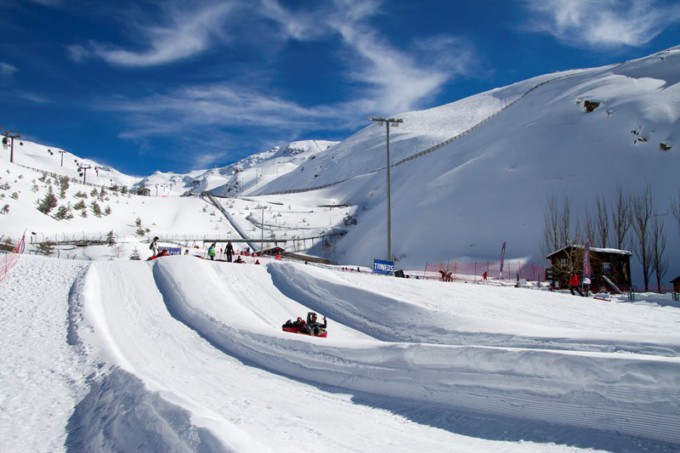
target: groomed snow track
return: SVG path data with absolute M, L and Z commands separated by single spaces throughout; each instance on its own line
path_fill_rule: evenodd
M 530 420 L 573 432 L 596 432 L 624 443 L 631 439 L 642 439 L 655 445 L 680 446 L 680 367 L 677 343 L 660 341 L 665 356 L 650 354 L 650 345 L 630 342 L 622 347 L 630 353 L 607 352 L 604 342 L 583 342 L 581 348 L 576 340 L 541 339 L 489 334 L 483 337 L 467 334 L 451 327 L 456 320 L 446 320 L 422 307 L 414 307 L 396 297 L 381 295 L 333 283 L 331 278 L 318 278 L 317 272 L 333 272 L 289 263 L 275 263 L 266 267 L 218 265 L 188 257 L 175 257 L 156 261 L 143 272 L 130 272 L 130 263 L 96 262 L 90 267 L 82 302 L 89 325 L 82 337 L 98 336 L 112 362 L 182 409 L 204 415 L 198 424 L 221 433 L 226 446 L 237 427 L 219 418 L 220 406 L 200 391 L 200 385 L 177 389 L 176 375 L 190 381 L 215 364 L 215 355 L 288 378 L 353 394 L 357 400 L 384 400 L 386 405 L 403 404 L 502 419 Z M 280 324 L 292 314 L 308 310 L 324 313 L 332 320 L 329 339 L 301 338 L 280 331 Z M 406 311 L 414 324 L 403 326 L 390 322 L 389 310 Z M 173 356 L 191 354 L 195 369 L 181 371 Z M 180 337 L 166 327 L 168 322 L 183 324 L 186 331 Z M 127 337 L 140 337 L 147 343 L 131 349 Z M 194 335 L 207 342 L 198 347 Z M 186 272 L 187 266 L 201 268 L 196 272 Z M 237 443 L 228 447 L 239 450 L 245 446 Z M 476 337 L 480 344 L 468 344 Z

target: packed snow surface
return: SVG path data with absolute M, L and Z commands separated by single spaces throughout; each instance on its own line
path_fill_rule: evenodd
M 575 451 L 581 449 L 619 451 L 676 451 L 680 446 L 680 310 L 661 296 L 640 294 L 636 301 L 574 297 L 569 294 L 494 285 L 394 278 L 288 262 L 274 262 L 264 265 L 211 262 L 186 255 L 149 261 L 76 261 L 23 256 L 0 285 L 0 327 L 3 343 L 0 367 L 0 443 L 3 451 L 298 451 L 307 444 L 329 451 Z M 325 339 L 281 332 L 281 323 L 310 311 L 327 316 L 329 336 Z

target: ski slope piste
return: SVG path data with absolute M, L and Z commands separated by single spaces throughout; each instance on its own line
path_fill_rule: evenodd
M 427 403 L 437 406 L 625 434 L 680 444 L 680 339 L 677 335 L 655 334 L 653 322 L 644 340 L 626 333 L 624 319 L 635 319 L 636 306 L 520 289 L 475 286 L 476 294 L 487 299 L 473 303 L 486 308 L 474 308 L 469 297 L 470 285 L 388 278 L 333 270 L 293 263 L 273 263 L 267 266 L 231 265 L 207 262 L 190 257 L 167 257 L 149 263 L 93 261 L 77 292 L 78 335 L 84 343 L 122 369 L 138 377 L 149 389 L 160 391 L 164 398 L 195 414 L 203 414 L 209 428 L 220 419 L 209 396 L 198 396 L 170 381 L 183 361 L 173 361 L 177 355 L 190 355 L 196 377 L 215 360 L 192 343 L 182 345 L 182 338 L 160 321 L 168 312 L 174 321 L 188 327 L 220 354 L 269 372 L 354 393 Z M 329 338 L 323 339 L 281 332 L 281 321 L 312 310 L 328 317 Z M 538 296 L 542 313 L 557 313 L 540 328 L 532 327 L 531 312 Z M 583 303 L 596 304 L 597 320 L 579 315 Z M 418 296 L 420 285 L 431 285 L 426 294 L 437 301 Z M 531 296 L 531 304 L 522 306 L 522 299 Z

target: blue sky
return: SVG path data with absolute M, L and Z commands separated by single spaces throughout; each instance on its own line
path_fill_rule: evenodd
M 341 140 L 370 123 L 370 115 L 391 115 L 443 105 L 483 91 L 554 71 L 599 66 L 643 56 L 680 44 L 680 4 L 675 0 L 205 0 L 196 1 L 0 0 L 0 128 L 19 131 L 24 138 L 97 160 L 131 175 L 147 175 L 156 170 L 181 172 L 226 165 L 248 155 L 296 140 L 313 139 Z

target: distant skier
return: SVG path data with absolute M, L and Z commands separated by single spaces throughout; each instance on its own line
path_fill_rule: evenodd
M 228 262 L 232 262 L 233 254 L 233 246 L 230 240 L 228 242 L 226 246 L 226 250 L 227 260 Z
M 216 252 L 215 247 L 216 249 L 216 243 L 212 243 L 208 250 L 208 254 L 211 260 L 215 260 L 214 259 Z

